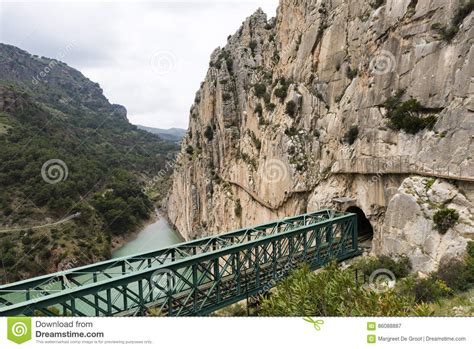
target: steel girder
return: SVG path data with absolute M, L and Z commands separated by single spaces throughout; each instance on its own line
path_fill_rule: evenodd
M 321 267 L 332 259 L 342 260 L 359 255 L 357 239 L 357 220 L 355 214 L 323 210 L 240 230 L 187 242 L 152 252 L 125 257 L 6 285 L 0 287 L 0 315 L 29 315 L 52 316 L 57 315 L 80 316 L 106 316 L 139 314 L 151 307 L 158 309 L 161 314 L 171 316 L 194 315 L 204 315 L 270 288 L 299 264 L 305 262 L 313 269 Z

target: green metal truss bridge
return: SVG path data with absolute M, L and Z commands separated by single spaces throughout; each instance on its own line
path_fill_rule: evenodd
M 183 243 L 147 253 L 129 256 L 0 286 L 0 316 L 22 315 L 35 316 L 125 316 L 143 314 L 150 308 L 157 309 L 160 314 L 168 316 L 186 316 L 205 315 L 251 296 L 263 293 L 272 287 L 301 263 L 307 263 L 314 271 L 334 259 L 341 261 L 359 255 L 356 214 L 322 210 L 256 226 Z

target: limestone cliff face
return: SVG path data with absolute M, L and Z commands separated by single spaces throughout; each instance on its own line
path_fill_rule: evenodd
M 474 192 L 464 190 L 467 189 L 444 181 L 423 178 L 414 176 L 406 179 L 392 199 L 388 206 L 380 236 L 381 241 L 378 250 L 381 254 L 389 254 L 394 252 L 409 255 L 416 269 L 427 272 L 433 271 L 442 259 L 458 254 L 466 249 L 467 239 L 473 237 L 474 230 L 472 226 Z M 433 223 L 433 217 L 441 205 L 455 210 L 459 215 L 459 221 L 453 228 L 448 230 L 444 235 L 439 233 Z
M 340 208 L 332 200 L 337 197 L 354 198 L 352 205 L 360 207 L 371 221 L 375 231 L 374 248 L 375 253 L 397 253 L 399 247 L 393 244 L 388 249 L 383 246 L 386 236 L 396 233 L 385 220 L 387 216 L 393 217 L 401 206 L 393 202 L 403 181 L 414 173 L 432 173 L 447 179 L 474 177 L 472 156 L 474 127 L 473 80 L 474 60 L 472 12 L 463 15 L 454 36 L 447 34 L 463 3 L 459 0 L 388 0 L 381 6 L 355 0 L 285 0 L 280 3 L 276 18 L 269 19 L 260 9 L 247 19 L 237 33 L 229 38 L 226 47 L 215 50 L 211 57 L 210 68 L 191 108 L 190 125 L 173 178 L 173 185 L 168 201 L 168 215 L 174 226 L 187 238 L 220 232 L 323 207 Z M 415 98 L 421 106 L 417 112 L 421 118 L 434 116 L 435 123 L 413 134 L 387 127 L 388 106 L 384 103 L 399 90 L 405 90 L 399 103 Z M 473 234 L 472 200 L 466 200 L 468 213 L 459 234 Z M 439 261 L 442 250 L 433 259 Z M 461 253 L 461 243 L 454 253 Z M 459 185 L 469 186 L 468 182 L 461 181 Z

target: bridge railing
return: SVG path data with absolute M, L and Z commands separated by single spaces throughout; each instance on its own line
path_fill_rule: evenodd
M 274 279 L 281 274 L 285 275 L 292 268 L 287 265 L 305 261 L 314 268 L 321 266 L 332 258 L 344 259 L 358 254 L 355 215 L 324 210 L 311 214 L 307 214 L 220 235 L 183 243 L 166 249 L 110 261 L 0 287 L 0 293 L 3 304 L 0 308 L 0 315 L 11 315 L 16 314 L 93 316 L 127 314 L 152 306 L 158 308 L 163 315 L 187 315 L 204 314 L 241 299 L 247 294 L 259 292 L 268 280 Z
M 63 290 L 107 280 L 119 275 L 123 275 L 127 273 L 159 266 L 171 261 L 175 261 L 212 250 L 216 250 L 226 246 L 262 236 L 288 230 L 296 225 L 307 225 L 318 221 L 327 219 L 332 215 L 338 215 L 327 210 L 323 210 L 313 213 L 294 217 L 253 227 L 238 230 L 215 236 L 206 237 L 146 253 L 122 257 L 111 260 L 30 279 L 6 285 L 0 286 L 0 308 L 5 305 L 5 295 L 15 296 L 16 302 L 29 300 L 36 297 L 37 293 L 41 296 L 48 294 L 53 294 Z

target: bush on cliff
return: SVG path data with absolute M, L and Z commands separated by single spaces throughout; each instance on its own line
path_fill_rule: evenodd
M 379 294 L 369 288 L 356 286 L 353 270 L 347 269 L 343 270 L 332 264 L 318 273 L 312 273 L 307 265 L 295 271 L 278 285 L 274 293 L 267 299 L 263 299 L 260 314 L 266 316 L 391 316 L 427 315 L 424 305 L 417 305 L 412 296 L 399 294 L 393 289 Z

